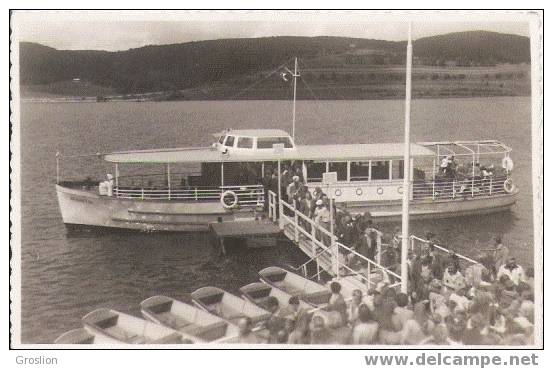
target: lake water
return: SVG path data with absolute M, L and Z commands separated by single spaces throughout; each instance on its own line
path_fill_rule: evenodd
M 210 245 L 206 234 L 81 233 L 68 235 L 62 222 L 55 195 L 55 153 L 70 154 L 103 152 L 117 150 L 209 145 L 214 138 L 210 134 L 226 128 L 281 128 L 291 132 L 291 101 L 211 101 L 207 102 L 95 103 L 21 103 L 22 205 L 22 343 L 50 343 L 63 332 L 81 326 L 80 318 L 97 307 L 109 307 L 139 316 L 138 304 L 144 299 L 155 294 L 163 294 L 187 301 L 189 292 L 209 284 L 233 291 L 243 285 L 257 280 L 257 270 L 270 265 L 299 265 L 305 256 L 285 243 L 273 249 L 237 251 L 223 259 Z M 532 265 L 533 249 L 531 162 L 531 102 L 529 97 L 490 98 L 414 100 L 412 106 L 412 141 L 423 141 L 498 139 L 513 147 L 514 179 L 520 190 L 519 200 L 512 212 L 446 220 L 417 222 L 411 228 L 419 236 L 431 229 L 445 244 L 474 256 L 476 243 L 483 248 L 495 234 L 502 234 L 505 242 L 524 266 Z M 403 100 L 374 101 L 298 101 L 296 141 L 301 144 L 402 142 L 403 138 Z M 66 177 L 98 176 L 114 170 L 97 162 L 62 162 L 62 175 Z

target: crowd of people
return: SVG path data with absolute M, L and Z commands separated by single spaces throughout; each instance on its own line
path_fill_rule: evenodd
M 266 341 L 270 343 L 333 344 L 490 345 L 528 345 L 533 343 L 534 313 L 534 292 L 533 269 L 524 270 L 502 242 L 501 237 L 495 237 L 493 248 L 482 250 L 475 263 L 468 263 L 453 252 L 445 252 L 436 246 L 438 242 L 434 234 L 427 232 L 425 242 L 408 253 L 408 293 L 398 293 L 397 280 L 383 270 L 401 273 L 401 233 L 397 227 L 382 250 L 378 260 L 385 269 L 381 269 L 382 277 L 377 285 L 365 294 L 356 289 L 347 300 L 342 296 L 340 282 L 331 282 L 330 287 L 332 294 L 327 307 L 312 313 L 300 310 L 297 297 L 291 297 L 288 306 L 280 306 L 275 298 L 268 303 L 273 317 L 265 324 L 270 334 Z M 303 183 L 300 167 L 285 166 L 281 176 L 281 192 L 290 204 L 327 231 L 333 218 L 336 239 L 347 247 L 341 249 L 341 264 L 353 269 L 359 268 L 359 260 L 353 255 L 361 255 L 373 261 L 377 260 L 378 242 L 385 237 L 371 219 L 370 214 L 354 215 L 331 206 L 328 196 L 318 187 L 311 193 Z M 242 323 L 244 333 L 249 331 L 248 321 Z M 304 221 L 302 227 L 309 228 L 310 224 Z M 270 176 L 277 177 L 279 172 L 273 172 Z
M 284 164 L 281 171 L 280 192 L 278 186 L 278 168 L 267 172 L 264 179 L 264 187 L 276 193 L 281 193 L 284 199 L 293 206 L 306 217 L 312 220 L 318 225 L 330 232 L 331 227 L 330 200 L 320 187 L 316 187 L 312 194 L 308 189 L 303 178 L 303 174 L 301 166 L 296 163 L 291 163 L 290 165 Z M 310 224 L 302 220 L 302 225 L 310 232 Z
M 388 283 L 382 282 L 365 294 L 360 290 L 354 290 L 349 299 L 342 295 L 340 282 L 330 282 L 331 295 L 326 307 L 312 311 L 302 310 L 298 297 L 291 297 L 287 306 L 280 306 L 276 298 L 270 296 L 267 305 L 272 317 L 265 322 L 266 336 L 260 336 L 253 332 L 251 321 L 246 317 L 239 322 L 241 343 L 313 344 L 434 345 L 533 345 L 534 310 L 533 295 L 533 275 L 530 269 L 526 274 L 511 256 L 497 271 L 484 265 L 484 260 L 465 269 L 463 273 L 452 264 L 446 267 L 439 257 L 431 251 L 422 258 L 416 257 L 409 264 L 409 293 L 402 293 Z
M 455 155 L 447 155 L 442 158 L 440 164 L 438 174 L 444 178 L 449 179 L 459 179 L 459 177 L 468 177 L 480 179 L 489 177 L 495 174 L 495 172 L 504 172 L 503 168 L 498 169 L 492 164 L 486 165 L 476 162 L 464 163 L 458 163 L 455 158 Z

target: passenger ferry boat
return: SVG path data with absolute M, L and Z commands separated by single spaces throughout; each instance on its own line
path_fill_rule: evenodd
M 57 196 L 64 223 L 69 226 L 92 226 L 150 231 L 205 231 L 210 223 L 260 219 L 270 189 L 284 198 L 288 177 L 284 172 L 294 169 L 311 192 L 318 186 L 341 207 L 352 213 L 370 213 L 375 219 L 400 220 L 403 188 L 403 144 L 394 143 L 323 145 L 296 145 L 292 137 L 282 130 L 253 129 L 249 130 L 227 130 L 216 135 L 217 141 L 210 147 L 115 152 L 102 155 L 105 161 L 114 165 L 115 173 L 104 182 L 78 181 L 60 181 L 58 167 Z M 513 163 L 509 155 L 512 149 L 496 140 L 479 141 L 427 142 L 411 144 L 410 218 L 448 217 L 506 211 L 515 203 L 518 191 L 511 177 Z M 138 175 L 124 176 L 118 175 L 122 166 L 148 166 L 163 165 L 165 171 L 160 182 L 160 176 Z M 333 173 L 333 183 L 323 182 L 326 173 Z

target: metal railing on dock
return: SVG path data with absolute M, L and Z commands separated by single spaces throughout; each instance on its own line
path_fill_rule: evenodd
M 390 245 L 382 243 L 381 234 L 377 229 L 369 229 L 376 233 L 377 250 L 373 261 L 352 248 L 337 241 L 335 235 L 302 213 L 292 205 L 283 200 L 279 200 L 274 192 L 268 191 L 268 213 L 271 220 L 278 223 L 284 234 L 300 248 L 310 258 L 294 270 L 303 272 L 304 276 L 311 279 L 315 277 L 320 280 L 321 271 L 324 271 L 333 277 L 341 278 L 351 276 L 364 284 L 368 290 L 380 282 L 385 282 L 394 287 L 401 286 L 401 276 L 381 263 L 381 257 Z M 460 263 L 471 265 L 479 263 L 468 257 L 419 237 L 410 235 L 410 250 L 416 255 L 423 255 L 423 249 L 427 248 L 432 244 L 434 251 L 458 258 Z M 309 276 L 307 266 L 312 263 L 316 265 L 316 274 Z
M 435 251 L 446 254 L 451 256 L 454 255 L 459 259 L 460 263 L 471 265 L 478 264 L 478 261 L 475 260 L 454 251 L 446 248 L 442 246 L 432 243 L 432 245 Z M 423 247 L 428 247 L 431 242 L 429 241 L 413 235 L 410 235 L 410 250 L 419 255 L 423 252 L 421 251 Z
M 309 256 L 309 260 L 297 268 L 307 277 L 307 264 L 316 263 L 317 273 L 310 278 L 319 277 L 322 270 L 332 276 L 340 278 L 350 276 L 362 282 L 369 290 L 381 281 L 389 282 L 393 286 L 399 286 L 401 282 L 401 276 L 380 264 L 381 245 L 378 241 L 378 250 L 374 261 L 359 253 L 350 247 L 336 241 L 336 236 L 283 200 L 279 200 L 275 192 L 269 191 L 269 216 L 271 220 L 278 221 L 279 226 L 287 237 L 295 243 L 303 252 Z

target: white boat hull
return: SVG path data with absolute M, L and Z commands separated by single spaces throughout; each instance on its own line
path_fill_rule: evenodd
M 83 226 L 146 231 L 207 231 L 210 223 L 255 219 L 257 209 L 248 208 L 233 210 L 225 209 L 219 201 L 190 203 L 168 200 L 154 200 L 124 199 L 100 195 L 88 190 L 74 189 L 56 185 L 56 190 L 63 221 L 67 226 Z M 413 219 L 444 218 L 507 211 L 515 204 L 518 191 L 510 193 L 479 197 L 469 197 L 439 200 L 416 200 L 411 203 L 410 214 Z M 343 202 L 337 201 L 338 205 L 354 213 L 363 213 L 368 211 L 376 219 L 393 221 L 401 219 L 401 201 L 397 200 L 375 202 Z
M 460 197 L 455 199 L 439 200 L 421 200 L 411 201 L 410 208 L 410 215 L 411 219 L 425 219 L 448 218 L 473 215 L 486 214 L 505 211 L 509 211 L 516 202 L 518 191 L 513 191 L 515 192 L 491 196 L 475 197 Z M 363 213 L 369 211 L 374 218 L 386 221 L 386 220 L 393 221 L 401 219 L 402 211 L 402 206 L 401 201 L 388 201 L 377 203 L 360 202 L 354 203 L 337 203 L 344 208 L 353 213 Z
M 100 195 L 88 190 L 75 189 L 56 185 L 58 201 L 63 221 L 68 226 L 83 226 L 127 229 L 145 231 L 207 231 L 210 223 L 221 221 L 250 220 L 254 219 L 256 215 L 255 210 L 250 208 L 234 210 L 225 209 L 219 201 L 191 203 L 166 200 L 156 200 L 122 199 L 114 197 Z

